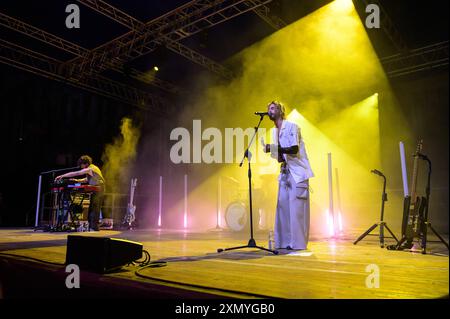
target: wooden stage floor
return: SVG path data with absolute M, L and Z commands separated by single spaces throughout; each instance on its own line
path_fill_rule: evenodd
M 424 299 L 449 298 L 449 260 L 447 248 L 431 236 L 427 255 L 418 252 L 392 251 L 379 247 L 377 236 L 368 236 L 356 245 L 352 243 L 363 231 L 354 231 L 337 239 L 321 238 L 311 238 L 308 251 L 290 253 L 281 249 L 279 256 L 257 249 L 241 249 L 217 253 L 217 249 L 248 244 L 249 235 L 245 233 L 233 233 L 226 231 L 187 232 L 174 230 L 149 230 L 107 231 L 71 234 L 83 236 L 100 236 L 126 239 L 142 243 L 151 256 L 151 261 L 167 261 L 166 267 L 145 268 L 136 273 L 137 266 L 125 266 L 121 271 L 102 275 L 81 272 L 81 286 L 104 291 L 115 291 L 116 296 L 131 296 L 139 291 L 138 298 L 236 298 L 339 299 Z M 49 292 L 51 279 L 58 288 L 58 296 L 63 297 L 65 292 L 61 288 L 67 275 L 64 270 L 67 237 L 68 233 L 51 233 L 29 229 L 0 229 L 0 293 L 2 298 L 41 297 L 55 297 Z M 379 269 L 379 287 L 367 287 L 368 275 L 375 275 L 374 270 Z M 267 232 L 259 231 L 255 234 L 256 243 L 267 248 Z M 78 296 L 91 297 L 87 289 L 78 289 Z M 37 277 L 45 278 L 47 290 L 43 288 Z M 388 244 L 393 244 L 392 239 L 386 239 Z

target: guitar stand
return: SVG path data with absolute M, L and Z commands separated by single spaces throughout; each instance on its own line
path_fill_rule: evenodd
M 424 206 L 424 214 L 423 221 L 420 221 L 420 225 L 421 229 L 420 237 L 421 253 L 426 255 L 427 239 L 427 234 L 429 227 L 432 231 L 449 250 L 449 245 L 444 239 L 432 226 L 428 219 L 429 206 L 431 179 L 431 175 L 432 167 L 431 162 L 427 156 L 423 154 L 418 153 L 419 158 L 428 162 L 428 173 L 426 190 L 426 194 Z M 408 239 L 404 236 L 398 243 L 399 244 L 388 247 L 388 249 L 393 250 L 400 250 L 409 249 L 413 247 L 413 242 L 404 242 Z
M 384 227 L 388 230 L 397 243 L 399 242 L 395 235 L 393 233 L 388 226 L 386 222 L 382 221 L 381 221 L 374 224 L 354 242 L 355 245 L 360 241 L 366 236 L 370 234 L 375 228 L 379 226 L 380 228 L 379 234 L 380 244 L 380 248 L 384 248 L 385 245 L 384 240 Z
M 387 246 L 388 251 L 389 250 L 401 250 L 410 249 L 415 245 L 411 242 L 407 242 L 407 238 L 406 237 L 402 237 L 400 241 L 396 242 L 398 243 L 393 245 Z
M 130 202 L 128 203 L 128 207 L 125 216 L 123 217 L 121 227 L 122 229 L 133 230 L 137 227 L 137 222 L 135 216 L 135 211 L 136 207 L 133 203 L 135 189 L 137 184 L 137 178 L 132 178 L 131 180 L 130 193 Z
M 378 222 L 374 224 L 359 237 L 354 243 L 354 245 L 355 245 L 364 238 L 372 232 L 375 228 L 379 226 L 380 228 L 379 234 L 380 246 L 382 249 L 385 245 L 384 240 L 385 239 L 384 232 L 384 228 L 386 228 L 398 244 L 399 241 L 388 226 L 386 222 L 384 220 L 383 222 L 384 212 L 384 205 L 387 200 L 387 195 L 385 191 L 386 187 L 386 178 L 381 172 L 377 171 L 371 171 L 374 173 L 383 177 L 384 181 L 383 186 L 382 200 L 381 209 L 381 215 L 380 222 Z
M 426 254 L 427 238 L 427 233 L 429 227 L 432 231 L 447 248 L 448 249 L 449 249 L 449 245 L 439 234 L 432 226 L 428 219 L 430 191 L 430 187 L 431 175 L 432 167 L 430 159 L 425 155 L 419 153 L 419 157 L 424 160 L 427 161 L 428 165 L 428 173 L 426 190 L 426 194 L 425 213 L 424 220 L 421 226 L 422 226 L 422 240 L 421 242 L 422 254 Z

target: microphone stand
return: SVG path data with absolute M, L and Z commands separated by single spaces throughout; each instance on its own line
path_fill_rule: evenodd
M 383 220 L 384 216 L 384 205 L 387 200 L 387 195 L 385 191 L 386 189 L 386 178 L 381 172 L 377 171 L 371 171 L 374 173 L 382 177 L 383 177 L 384 181 L 383 186 L 382 200 L 381 211 L 381 216 L 380 221 L 374 224 L 355 241 L 354 244 L 355 245 L 365 237 L 371 233 L 377 226 L 380 226 L 379 238 L 380 240 L 380 247 L 384 249 L 384 227 L 385 227 L 396 241 L 398 245 L 398 240 L 396 237 L 387 225 Z
M 430 159 L 425 155 L 419 155 L 419 157 L 423 160 L 427 161 L 428 165 L 428 173 L 426 191 L 426 201 L 424 219 L 422 226 L 422 243 L 421 241 L 422 254 L 426 254 L 427 238 L 427 231 L 429 227 L 433 232 L 447 248 L 448 249 L 449 249 L 449 245 L 438 233 L 432 226 L 430 222 L 428 220 L 429 204 L 430 196 L 430 187 L 431 175 L 432 167 Z
M 278 251 L 265 248 L 257 245 L 255 240 L 253 236 L 253 223 L 252 200 L 252 186 L 251 179 L 252 175 L 251 170 L 251 158 L 252 154 L 249 150 L 258 131 L 260 125 L 262 121 L 265 114 L 257 114 L 261 116 L 258 124 L 255 128 L 255 131 L 251 139 L 247 148 L 244 153 L 244 155 L 239 165 L 241 168 L 246 157 L 248 160 L 248 170 L 249 192 L 249 197 L 250 219 L 250 238 L 247 245 L 240 246 L 222 249 L 222 248 L 217 249 L 218 253 L 229 250 L 232 250 L 244 248 L 256 248 L 270 252 L 274 254 L 278 254 Z
M 36 206 L 35 221 L 35 228 L 37 228 L 39 224 L 39 215 L 41 210 L 42 210 L 40 206 L 41 197 L 42 177 L 43 175 L 52 174 L 52 181 L 54 178 L 55 173 L 60 172 L 71 170 L 79 169 L 79 166 L 75 167 L 73 167 L 53 170 L 42 172 L 39 174 L 38 183 L 37 202 Z

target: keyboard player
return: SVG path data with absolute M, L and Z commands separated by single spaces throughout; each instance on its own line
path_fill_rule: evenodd
M 77 182 L 82 183 L 86 183 L 90 185 L 98 187 L 98 191 L 92 193 L 91 195 L 88 215 L 89 229 L 93 231 L 99 231 L 99 221 L 101 208 L 103 203 L 105 188 L 105 180 L 103 176 L 101 171 L 98 166 L 94 165 L 91 157 L 87 155 L 84 155 L 79 158 L 78 163 L 81 169 L 77 171 L 67 173 L 56 177 L 54 181 L 58 181 L 64 178 L 71 178 L 79 176 L 85 176 L 80 179 L 71 179 Z

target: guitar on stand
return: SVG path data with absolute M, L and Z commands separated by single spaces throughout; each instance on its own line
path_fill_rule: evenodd
M 131 229 L 130 230 L 134 228 L 136 223 L 135 213 L 136 209 L 136 205 L 134 205 L 134 198 L 135 190 L 137 183 L 137 178 L 133 178 L 132 180 L 131 178 L 130 193 L 130 198 L 129 202 L 127 206 L 127 211 L 124 217 L 123 221 L 123 225 L 129 229 Z
M 394 249 L 397 250 L 412 249 L 414 238 L 422 239 L 423 233 L 424 211 L 426 206 L 426 198 L 421 196 L 417 196 L 417 183 L 419 167 L 419 155 L 421 153 L 424 141 L 420 140 L 417 145 L 415 154 L 413 156 L 414 158 L 411 185 L 411 191 L 410 195 L 407 188 L 406 171 L 406 166 L 404 162 L 404 154 L 401 154 L 402 164 L 402 172 L 404 184 L 404 194 L 405 194 L 403 210 L 402 231 L 402 237 Z M 405 150 L 402 149 L 403 144 L 401 144 L 401 152 Z

